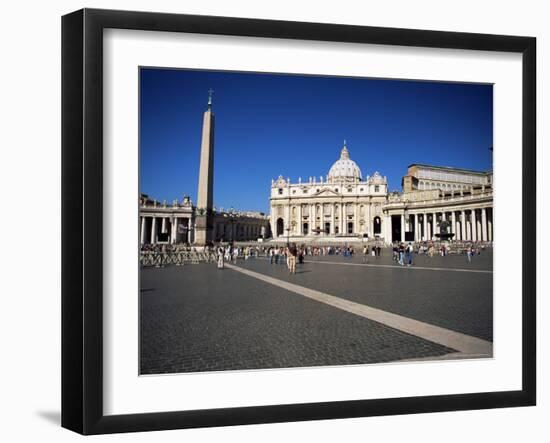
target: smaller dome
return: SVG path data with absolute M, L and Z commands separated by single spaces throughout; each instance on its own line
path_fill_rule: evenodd
M 345 143 L 341 151 L 340 159 L 335 162 L 330 169 L 328 175 L 329 179 L 338 180 L 350 180 L 357 181 L 362 179 L 361 170 L 353 160 L 351 160 L 347 146 L 346 147 Z

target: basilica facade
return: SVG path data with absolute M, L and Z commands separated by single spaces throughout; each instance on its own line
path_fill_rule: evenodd
M 386 243 L 405 241 L 438 240 L 444 230 L 455 240 L 489 242 L 493 240 L 493 172 L 484 172 L 448 167 L 419 164 L 410 165 L 403 179 L 401 192 L 389 192 L 387 178 L 376 172 L 364 178 L 358 165 L 351 159 L 349 149 L 344 142 L 339 158 L 332 166 L 325 177 L 309 177 L 306 182 L 299 179 L 295 184 L 281 176 L 271 182 L 270 203 L 270 226 L 275 240 L 310 241 L 348 241 L 372 239 Z
M 339 159 L 331 167 L 326 177 L 311 177 L 303 183 L 300 178 L 296 184 L 281 176 L 276 180 L 272 180 L 270 204 L 271 221 L 271 229 L 275 237 L 310 237 L 321 236 L 339 237 L 382 233 L 383 206 L 386 202 L 388 193 L 387 179 L 376 172 L 371 176 L 363 179 L 360 168 L 350 157 L 348 148 L 344 144 Z

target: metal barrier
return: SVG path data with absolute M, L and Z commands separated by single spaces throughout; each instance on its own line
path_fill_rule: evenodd
M 155 251 L 142 251 L 140 254 L 140 266 L 145 267 L 162 267 L 170 265 L 182 266 L 188 264 L 211 263 L 217 262 L 215 253 L 211 252 L 181 251 L 171 251 L 167 252 Z

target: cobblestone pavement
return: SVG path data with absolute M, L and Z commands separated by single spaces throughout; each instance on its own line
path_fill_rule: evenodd
M 296 275 L 289 275 L 285 265 L 270 265 L 266 259 L 256 259 L 239 262 L 239 266 L 280 279 L 356 302 L 476 337 L 493 341 L 493 272 L 456 272 L 451 269 L 492 271 L 492 251 L 488 250 L 473 259 L 472 263 L 468 263 L 465 256 L 430 257 L 424 256 L 415 256 L 413 266 L 409 268 L 393 264 L 390 250 L 384 250 L 380 258 L 369 257 L 368 266 L 362 266 L 362 257 L 346 258 L 339 256 L 306 257 L 306 263 L 298 266 Z M 431 270 L 426 268 L 436 268 L 439 270 Z
M 493 270 L 493 259 L 492 248 L 488 248 L 479 255 L 473 257 L 472 261 L 468 262 L 466 255 L 449 255 L 444 257 L 438 256 L 430 257 L 424 254 L 414 255 L 413 263 L 415 267 L 425 267 L 457 269 L 491 271 Z M 363 254 L 357 253 L 351 258 L 345 257 L 338 255 L 314 256 L 307 256 L 306 261 L 311 262 L 322 261 L 329 262 L 336 261 L 344 263 L 363 263 Z M 368 256 L 368 264 L 375 265 L 391 265 L 397 267 L 400 265 L 395 264 L 392 259 L 392 253 L 389 248 L 383 249 L 380 257 Z
M 140 373 L 144 374 L 322 366 L 372 363 L 440 356 L 454 352 L 454 350 L 396 330 L 364 318 L 306 298 L 228 269 L 218 271 L 213 264 L 186 265 L 141 270 L 140 317 Z M 321 290 L 343 297 L 357 297 L 370 302 L 378 297 L 364 297 L 365 272 L 379 273 L 380 278 L 371 277 L 371 288 L 378 287 L 379 294 L 395 289 L 387 283 L 394 279 L 403 284 L 404 269 L 367 271 L 371 268 L 309 263 L 300 269 L 301 273 L 290 277 L 309 287 L 322 286 Z M 263 260 L 249 260 L 238 264 L 266 273 L 275 273 L 280 278 L 289 278 L 283 265 L 276 267 Z M 430 318 L 453 309 L 447 298 L 435 300 L 446 308 L 424 307 Z M 412 284 L 426 286 L 425 271 L 417 271 L 419 280 L 404 280 Z M 412 314 L 423 310 L 410 308 L 418 304 L 394 299 L 393 304 L 404 303 Z M 446 276 L 437 278 L 442 282 L 434 286 L 435 292 L 448 282 Z M 462 274 L 468 286 L 471 275 Z M 332 278 L 336 282 L 326 286 Z

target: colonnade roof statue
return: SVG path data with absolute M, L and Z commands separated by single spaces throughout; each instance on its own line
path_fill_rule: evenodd
M 349 181 L 356 182 L 362 179 L 361 169 L 358 166 L 350 157 L 349 151 L 344 140 L 344 145 L 341 151 L 340 159 L 335 162 L 330 169 L 328 175 L 329 181 Z

